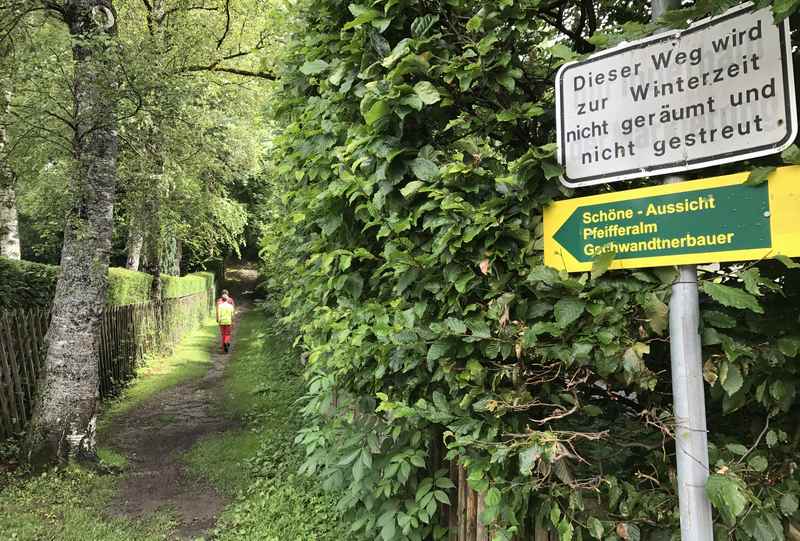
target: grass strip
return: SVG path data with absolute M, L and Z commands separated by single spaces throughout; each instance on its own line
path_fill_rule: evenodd
M 244 426 L 204 440 L 186 454 L 185 458 L 192 472 L 207 479 L 219 489 L 236 498 L 224 511 L 213 534 L 214 539 L 220 541 L 240 541 L 249 539 L 308 541 L 337 541 L 349 538 L 336 512 L 334 498 L 321 490 L 317 481 L 297 473 L 303 458 L 303 452 L 293 441 L 302 424 L 296 401 L 304 394 L 302 370 L 288 340 L 259 312 L 254 311 L 245 315 L 240 323 L 232 359 L 226 370 L 223 407 L 230 417 L 243 419 Z

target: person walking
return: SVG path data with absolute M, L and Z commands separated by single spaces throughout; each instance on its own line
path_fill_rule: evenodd
M 231 334 L 235 309 L 232 299 L 230 299 L 226 293 L 223 293 L 222 297 L 217 305 L 217 322 L 220 328 L 222 350 L 224 353 L 228 353 L 230 349 Z

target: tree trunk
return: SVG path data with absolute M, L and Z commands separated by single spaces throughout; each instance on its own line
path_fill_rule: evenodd
M 126 265 L 127 269 L 135 271 L 139 270 L 144 241 L 144 237 L 140 229 L 132 229 L 129 233 L 127 246 L 128 254 Z
M 7 153 L 10 147 L 8 133 L 6 127 L 6 120 L 9 116 L 11 104 L 11 92 L 6 89 L 0 88 L 0 256 L 20 260 L 21 254 L 18 226 L 18 218 L 14 186 L 15 182 L 15 175 L 8 161 Z M 0 84 L 7 85 L 3 78 L 0 78 Z
M 107 37 L 116 34 L 116 17 L 111 0 L 65 0 L 63 15 L 73 39 L 75 131 L 73 141 L 75 164 L 70 186 L 72 205 L 67 217 L 59 278 L 52 309 L 52 319 L 47 334 L 47 352 L 39 400 L 31 427 L 29 458 L 36 464 L 96 458 L 95 435 L 96 407 L 98 392 L 98 351 L 100 323 L 106 300 L 107 272 L 111 247 L 118 147 L 114 113 L 115 109 L 116 71 L 110 59 Z
M 12 186 L 7 188 L 0 188 L 0 256 L 17 260 L 21 259 L 21 253 L 19 236 L 18 231 L 18 221 L 15 192 Z

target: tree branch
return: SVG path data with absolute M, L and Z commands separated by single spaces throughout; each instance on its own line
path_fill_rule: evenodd
M 267 72 L 262 72 L 233 68 L 221 67 L 214 64 L 207 66 L 190 66 L 182 70 L 182 72 L 219 72 L 228 73 L 241 76 L 258 78 L 270 80 L 277 80 L 277 77 L 273 73 Z
M 230 28 L 231 17 L 230 14 L 230 0 L 226 0 L 225 7 L 225 11 L 226 19 L 225 28 L 223 33 L 219 40 L 218 40 L 216 49 L 218 50 L 222 47 L 223 43 L 227 36 Z

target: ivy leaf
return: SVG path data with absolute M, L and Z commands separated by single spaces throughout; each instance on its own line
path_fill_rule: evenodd
M 763 315 L 764 311 L 754 296 L 746 292 L 736 288 L 708 281 L 704 281 L 701 288 L 704 292 L 722 305 L 742 309 L 747 309 Z
M 578 299 L 567 297 L 559 300 L 554 307 L 555 318 L 558 326 L 563 329 L 578 319 L 583 313 L 586 306 L 584 302 Z
M 593 260 L 591 272 L 591 276 L 592 280 L 595 280 L 606 273 L 616 256 L 616 252 L 610 251 L 612 252 L 607 252 L 600 255 Z
M 720 513 L 729 525 L 734 525 L 737 517 L 743 513 L 746 507 L 747 499 L 739 482 L 733 478 L 724 475 L 716 474 L 712 474 L 708 479 L 706 483 L 706 493 L 711 503 Z
M 776 170 L 776 166 L 765 166 L 763 167 L 757 167 L 752 169 L 747 179 L 744 184 L 746 185 L 757 186 L 767 182 L 769 176 Z
M 428 81 L 419 81 L 414 87 L 414 91 L 424 104 L 429 105 L 437 103 L 441 100 L 441 95 L 435 86 Z
M 433 162 L 425 158 L 416 158 L 411 163 L 411 168 L 415 176 L 420 179 L 425 180 L 431 180 L 439 174 L 439 167 Z
M 786 493 L 781 497 L 780 502 L 780 508 L 782 513 L 786 516 L 790 516 L 794 514 L 798 509 L 798 499 L 795 495 L 790 493 Z
M 323 72 L 328 69 L 329 65 L 328 63 L 320 59 L 312 61 L 309 61 L 303 64 L 300 69 L 301 73 L 305 75 L 315 75 Z

